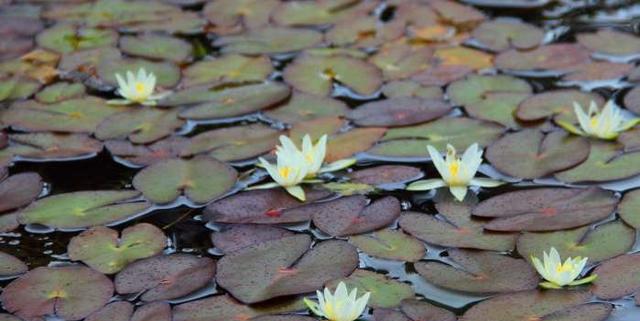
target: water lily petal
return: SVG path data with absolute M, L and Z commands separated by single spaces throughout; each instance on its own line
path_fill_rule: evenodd
M 301 186 L 295 185 L 297 186 L 291 186 L 285 187 L 286 191 L 293 196 L 302 201 L 305 201 L 306 199 L 305 193 Z
M 469 185 L 473 186 L 488 187 L 496 187 L 505 184 L 504 182 L 497 180 L 486 178 L 474 178 L 470 181 Z
M 447 185 L 445 181 L 441 179 L 428 179 L 424 180 L 420 180 L 413 182 L 412 183 L 408 185 L 406 189 L 410 191 L 424 191 L 446 186 Z

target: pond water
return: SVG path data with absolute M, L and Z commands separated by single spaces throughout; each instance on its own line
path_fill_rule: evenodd
M 0 187 L 0 251 L 23 261 L 27 268 L 6 276 L 0 261 L 1 296 L 0 321 L 50 319 L 215 321 L 220 320 L 306 320 L 309 315 L 299 299 L 339 279 L 373 292 L 371 303 L 361 320 L 506 320 L 628 321 L 640 319 L 640 259 L 637 255 L 640 217 L 640 127 L 632 128 L 611 141 L 568 134 L 562 123 L 577 123 L 571 103 L 614 102 L 628 119 L 640 115 L 640 3 L 633 1 L 470 0 L 461 2 L 438 0 L 203 1 L 193 0 L 139 1 L 0 1 L 0 81 L 0 165 L 7 173 Z M 305 206 L 281 190 L 241 191 L 247 186 L 271 181 L 255 163 L 257 156 L 271 158 L 280 133 L 298 139 L 309 132 L 315 139 L 329 133 L 328 161 L 354 157 L 358 162 L 347 170 L 320 176 L 327 184 L 309 184 Z M 508 183 L 495 188 L 471 188 L 464 202 L 456 202 L 446 188 L 421 192 L 405 191 L 407 184 L 420 178 L 440 178 L 426 151 L 427 143 L 442 151 L 449 142 L 461 153 L 475 141 L 486 150 L 479 174 Z M 565 255 L 590 257 L 585 273 L 599 275 L 595 283 L 563 290 L 542 290 L 528 260 L 553 246 Z M 117 98 L 114 74 L 144 67 L 158 75 L 158 90 L 173 92 L 156 107 L 114 107 L 105 100 Z M 90 266 L 74 275 L 54 270 L 70 266 Z M 67 196 L 58 203 L 45 203 L 57 195 Z M 132 304 L 110 311 L 121 300 Z M 126 194 L 72 194 L 95 191 Z M 33 172 L 40 177 L 15 178 Z

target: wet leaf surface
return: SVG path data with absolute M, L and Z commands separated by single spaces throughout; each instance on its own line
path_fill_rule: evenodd
M 171 307 L 168 303 L 164 302 L 151 302 L 153 303 L 148 303 L 137 308 L 131 318 L 131 321 L 171 321 L 172 319 Z
M 104 307 L 88 316 L 85 320 L 88 321 L 105 321 L 109 320 L 114 321 L 129 321 L 132 314 L 134 310 L 134 306 L 130 303 L 126 301 L 116 301 L 106 305 Z
M 522 49 L 531 49 L 541 44 L 544 35 L 543 31 L 536 27 L 516 20 L 504 19 L 498 19 L 496 20 L 484 22 L 475 29 L 472 34 L 473 38 L 482 46 L 494 51 L 503 51 L 511 48 Z
M 443 97 L 442 89 L 436 86 L 430 86 L 422 85 L 414 81 L 408 80 L 402 81 L 395 81 L 387 82 L 382 88 L 382 92 L 385 96 L 390 98 L 401 97 L 413 97 L 431 99 L 442 99 Z
M 189 139 L 179 136 L 173 136 L 149 145 L 135 145 L 128 141 L 116 141 L 112 140 L 105 143 L 105 146 L 113 156 L 118 157 L 138 166 L 147 166 L 162 161 L 174 158 L 180 155 L 185 146 L 189 143 Z
M 118 34 L 114 30 L 108 29 L 101 29 L 81 27 L 75 27 L 69 24 L 59 24 L 51 28 L 45 30 L 36 36 L 36 41 L 41 47 L 61 53 L 69 53 L 75 51 L 87 49 L 92 49 L 100 47 L 107 47 L 115 45 L 118 39 Z
M 617 56 L 636 56 L 640 55 L 640 39 L 639 39 L 631 34 L 612 30 L 603 29 L 593 33 L 583 33 L 576 36 L 578 42 L 590 50 L 600 54 L 603 54 Z
M 284 300 L 284 302 L 265 307 L 244 305 L 231 297 L 227 295 L 219 295 L 185 303 L 175 306 L 173 310 L 174 321 L 217 321 L 240 320 L 249 318 L 255 321 L 258 316 L 288 312 L 305 309 L 304 304 L 299 300 Z M 302 321 L 308 321 L 303 319 Z
M 388 278 L 381 274 L 365 270 L 357 269 L 349 277 L 331 281 L 326 286 L 334 290 L 340 281 L 344 282 L 348 289 L 358 288 L 357 297 L 364 295 L 367 292 L 371 293 L 368 305 L 373 308 L 389 308 L 399 306 L 403 300 L 414 296 L 414 292 L 410 285 Z
M 16 276 L 24 273 L 28 271 L 27 265 L 19 259 L 9 254 L 0 251 L 0 277 L 7 277 Z
M 574 70 L 563 77 L 563 80 L 568 81 L 586 82 L 593 81 L 613 81 L 621 79 L 627 76 L 633 70 L 633 65 L 629 64 L 606 62 L 592 62 L 577 66 Z
M 149 34 L 145 34 L 137 37 L 131 36 L 125 36 L 120 39 L 119 46 L 123 53 L 135 56 L 152 59 L 166 60 L 180 63 L 190 60 L 192 53 L 192 47 L 190 43 L 181 39 L 168 36 Z
M 570 183 L 581 182 L 598 182 L 618 180 L 634 176 L 640 173 L 640 168 L 634 165 L 640 161 L 640 151 L 623 152 L 617 144 L 598 142 L 591 142 L 591 150 L 587 159 L 579 165 L 571 169 L 561 172 L 555 174 L 555 177 L 561 181 Z
M 166 110 L 144 107 L 136 109 L 114 114 L 104 119 L 98 126 L 95 133 L 96 137 L 101 140 L 122 139 L 128 139 L 133 143 L 150 143 L 170 135 L 185 124 L 184 120 L 178 118 L 178 110 Z
M 244 34 L 238 35 L 221 36 L 212 43 L 216 46 L 222 47 L 221 51 L 224 53 L 233 53 L 253 55 L 256 54 L 272 54 L 292 52 L 316 46 L 322 41 L 322 34 L 314 30 L 274 27 L 269 27 L 252 30 Z
M 40 102 L 47 104 L 51 104 L 74 98 L 80 98 L 86 94 L 85 88 L 82 84 L 59 82 L 46 87 L 35 95 L 35 99 Z
M 425 254 L 425 247 L 421 242 L 414 238 L 405 234 L 398 230 L 384 229 L 372 233 L 353 236 L 349 238 L 349 242 L 365 253 L 374 257 L 391 260 L 411 262 L 418 262 Z
M 640 293 L 640 284 L 638 275 L 640 272 L 640 255 L 636 254 L 628 254 L 614 258 L 603 263 L 592 272 L 599 276 L 594 283 L 592 289 L 593 293 L 599 298 L 607 300 L 620 298 L 627 295 L 633 294 L 637 297 Z
M 556 90 L 534 95 L 525 100 L 520 104 L 516 113 L 518 119 L 525 121 L 536 121 L 551 117 L 560 120 L 570 121 L 572 122 L 576 120 L 573 103 L 576 102 L 585 108 L 593 101 L 600 107 L 605 103 L 601 96 L 595 93 L 588 93 L 576 90 L 567 89 L 569 90 Z
M 283 122 L 291 124 L 303 121 L 309 121 L 325 117 L 340 116 L 345 116 L 349 110 L 344 102 L 326 97 L 322 97 L 298 92 L 294 92 L 287 103 L 277 108 L 264 112 L 267 117 Z
M 624 222 L 635 228 L 636 230 L 640 229 L 640 190 L 633 190 L 625 194 L 622 200 L 618 206 L 618 213 Z
M 401 307 L 401 311 L 406 315 L 412 320 L 416 321 L 423 320 L 446 321 L 455 321 L 456 319 L 455 315 L 451 312 L 439 307 L 433 305 L 425 301 L 421 301 L 414 299 L 408 299 L 402 301 Z
M 376 5 L 376 1 L 358 1 L 354 3 L 349 0 L 338 0 L 336 1 L 323 1 L 316 3 L 312 2 L 308 3 L 281 3 L 274 11 L 273 18 L 277 24 L 298 26 L 332 24 L 347 19 L 364 14 L 373 9 Z
M 282 228 L 264 225 L 241 224 L 243 225 L 233 225 L 228 229 L 218 232 L 213 232 L 211 239 L 215 247 L 226 253 L 230 253 L 240 249 L 267 241 L 275 240 L 294 235 L 294 233 Z
M 34 200 L 41 194 L 43 187 L 42 179 L 38 173 L 20 173 L 9 177 L 0 181 L 0 212 L 4 212 L 30 204 Z
M 367 126 L 380 127 L 394 127 L 410 125 L 424 122 L 436 119 L 446 114 L 451 110 L 451 106 L 441 100 L 429 100 L 425 99 L 401 97 L 402 98 L 391 98 L 386 100 L 367 103 L 362 105 L 350 112 L 349 117 L 357 125 L 367 127 Z
M 424 174 L 416 167 L 397 165 L 382 165 L 355 171 L 348 175 L 352 182 L 364 184 L 375 185 L 382 188 L 393 185 L 401 184 L 421 178 Z
M 546 45 L 528 51 L 520 51 L 513 49 L 503 52 L 496 57 L 495 64 L 497 68 L 507 71 L 514 72 L 528 72 L 532 71 L 556 73 L 565 73 L 570 70 L 579 65 L 589 61 L 589 52 L 585 50 L 582 46 L 574 44 L 552 44 Z
M 264 81 L 273 71 L 273 67 L 268 57 L 262 56 L 251 57 L 235 54 L 230 54 L 216 58 L 197 62 L 191 65 L 183 71 L 183 76 L 182 85 L 185 87 L 190 87 L 202 85 L 216 85 L 228 83 L 246 83 Z
M 4 149 L 0 150 L 0 162 L 9 162 L 17 157 L 25 159 L 43 159 L 50 160 L 71 158 L 78 157 L 89 157 L 101 151 L 103 146 L 101 142 L 91 138 L 85 134 L 63 134 L 41 133 L 32 133 L 28 134 L 13 134 L 9 136 L 9 145 Z
M 246 29 L 254 29 L 268 25 L 272 11 L 280 2 L 276 0 L 221 0 L 223 1 L 208 2 L 203 9 L 203 13 L 206 18 L 218 28 L 231 29 L 239 28 Z

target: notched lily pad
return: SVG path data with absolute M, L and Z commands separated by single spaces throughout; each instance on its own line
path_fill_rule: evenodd
M 503 51 L 512 48 L 521 49 L 531 49 L 541 44 L 545 33 L 540 29 L 532 25 L 524 23 L 514 19 L 497 19 L 492 21 L 488 21 L 483 23 L 473 30 L 472 36 L 480 45 L 493 51 Z
M 448 113 L 452 107 L 448 104 L 441 100 L 433 100 L 416 98 L 402 97 L 400 98 L 392 98 L 380 101 L 369 102 L 358 107 L 349 113 L 348 118 L 352 119 L 356 125 L 363 126 L 386 127 L 394 127 L 410 125 L 424 122 L 436 119 Z
M 237 84 L 264 81 L 273 71 L 273 67 L 269 58 L 264 56 L 249 57 L 237 54 L 231 54 L 207 60 L 202 60 L 195 63 L 186 68 L 183 72 L 182 87 L 189 87 L 205 85 Z
M 85 320 L 88 321 L 129 321 L 132 314 L 134 310 L 134 306 L 127 301 L 116 301 L 106 305 L 104 307 L 88 316 Z
M 592 62 L 581 65 L 577 67 L 571 72 L 562 77 L 564 81 L 573 82 L 588 82 L 611 81 L 619 80 L 625 77 L 633 70 L 634 66 L 630 64 L 615 63 L 603 61 L 599 61 L 597 62 Z
M 263 27 L 269 24 L 271 14 L 274 8 L 279 4 L 279 0 L 220 0 L 222 1 L 208 2 L 203 9 L 202 13 L 211 23 L 215 25 L 217 32 L 220 28 L 224 30 L 231 29 L 255 29 L 259 27 Z
M 344 282 L 349 290 L 357 287 L 357 298 L 363 295 L 367 292 L 371 293 L 368 305 L 374 309 L 381 308 L 390 308 L 400 306 L 402 300 L 411 298 L 415 295 L 411 285 L 394 280 L 377 273 L 366 270 L 357 269 L 348 277 L 334 280 L 328 283 L 326 287 L 335 289 L 339 282 Z
M 128 138 L 131 142 L 141 144 L 150 143 L 170 135 L 176 130 L 182 127 L 186 122 L 178 117 L 178 110 L 174 109 L 170 110 L 165 110 L 157 108 L 144 108 L 136 109 L 114 114 L 103 120 L 98 126 L 95 133 L 96 137 L 101 140 L 120 139 Z
M 250 246 L 264 242 L 278 239 L 294 235 L 294 233 L 286 229 L 264 225 L 240 224 L 238 225 L 233 225 L 228 229 L 213 233 L 211 239 L 215 247 L 226 253 L 228 253 Z
M 47 104 L 51 104 L 74 98 L 79 98 L 85 95 L 86 90 L 84 85 L 76 83 L 57 82 L 53 84 L 46 87 L 41 91 L 36 94 L 35 99 L 40 102 Z
M 0 182 L 0 213 L 21 207 L 29 204 L 39 196 L 42 191 L 43 185 L 42 179 L 39 174 L 30 172 L 12 175 Z
M 603 263 L 592 272 L 599 276 L 594 283 L 592 289 L 593 293 L 598 297 L 602 299 L 609 300 L 620 298 L 634 293 L 637 302 L 640 295 L 640 255 L 636 254 L 628 254 L 614 258 Z
M 570 89 L 564 90 L 554 90 L 536 94 L 523 101 L 519 106 L 516 112 L 517 118 L 523 121 L 537 121 L 552 117 L 555 119 L 560 120 L 573 122 L 577 121 L 574 111 L 573 103 L 576 102 L 585 108 L 590 105 L 592 101 L 601 107 L 604 103 L 604 99 L 596 93 L 591 93 Z
M 349 242 L 351 243 L 367 254 L 376 257 L 384 259 L 411 262 L 416 262 L 423 258 L 425 254 L 425 247 L 420 241 L 398 230 L 384 229 L 372 233 L 353 236 L 349 238 Z
M 347 19 L 336 24 L 325 34 L 325 42 L 331 45 L 339 47 L 371 48 L 394 40 L 404 35 L 404 24 L 400 21 L 395 20 L 384 23 L 380 23 L 378 17 L 368 16 L 364 16 L 351 19 Z
M 308 26 L 330 24 L 364 15 L 373 10 L 378 3 L 375 1 L 361 1 L 341 0 L 335 1 L 326 1 L 303 3 L 282 3 L 274 9 L 272 18 L 278 25 L 299 26 Z
M 640 150 L 625 152 L 620 145 L 604 142 L 591 142 L 591 150 L 588 157 L 584 162 L 577 166 L 568 170 L 554 174 L 558 180 L 571 183 L 582 182 L 602 182 L 622 179 L 634 176 L 640 174 L 640 169 L 637 165 L 640 160 Z
M 94 269 L 102 273 L 109 274 L 116 273 L 132 262 L 136 260 L 153 256 L 161 252 L 164 248 L 166 244 L 166 238 L 163 232 L 153 225 L 146 223 L 140 223 L 123 230 L 120 237 L 118 231 L 105 227 L 100 226 L 94 227 L 72 238 L 69 243 L 68 248 L 68 253 L 71 260 L 83 262 Z
M 28 271 L 27 265 L 19 259 L 9 254 L 0 251 L 0 277 L 4 278 L 7 277 L 17 276 L 24 273 Z
M 111 29 L 101 29 L 85 27 L 76 27 L 70 24 L 59 24 L 45 30 L 36 36 L 36 41 L 39 46 L 61 53 L 69 53 L 80 50 L 112 46 L 116 44 L 118 39 L 118 33 Z
M 596 222 L 607 217 L 614 211 L 618 201 L 611 192 L 595 188 L 585 189 L 551 188 L 540 188 L 510 192 L 495 196 L 480 203 L 473 209 L 473 215 L 483 217 L 495 219 L 483 227 L 487 229 L 497 231 L 552 231 L 573 228 Z
M 568 44 L 560 43 L 541 46 L 533 50 L 525 51 L 521 51 L 513 49 L 503 52 L 496 57 L 495 64 L 497 68 L 511 72 L 540 72 L 545 73 L 560 74 L 568 72 L 578 65 L 589 62 L 590 58 L 589 52 L 585 50 L 582 46 L 575 44 Z
M 122 52 L 133 56 L 137 56 L 145 58 L 173 61 L 178 63 L 190 60 L 193 53 L 193 49 L 191 44 L 184 40 L 170 36 L 155 34 L 144 34 L 139 36 L 123 36 L 120 40 L 119 45 Z
M 620 56 L 632 58 L 640 56 L 640 38 L 632 34 L 606 29 L 602 29 L 592 33 L 583 33 L 576 36 L 578 43 L 579 43 L 595 53 L 620 57 Z
M 190 200 L 196 203 L 205 203 L 223 195 L 235 185 L 237 177 L 237 172 L 227 164 L 207 156 L 199 156 L 189 160 L 177 159 L 171 159 L 156 163 L 140 171 L 133 179 L 133 186 L 143 193 L 144 197 L 155 203 L 165 204 L 173 201 L 183 194 Z
M 401 80 L 399 81 L 395 81 L 387 82 L 382 88 L 382 92 L 387 98 L 406 97 L 413 97 L 431 99 L 443 99 L 443 93 L 441 88 L 437 86 L 431 86 L 423 85 L 411 80 Z
M 294 92 L 287 103 L 277 108 L 264 112 L 267 117 L 283 122 L 291 124 L 303 121 L 308 121 L 326 117 L 340 117 L 346 115 L 350 110 L 344 102 L 335 99 L 302 93 L 300 92 Z
M 24 319 L 37 319 L 49 315 L 54 315 L 69 321 L 80 320 L 101 308 L 106 304 L 113 294 L 113 283 L 104 275 L 86 267 L 78 266 L 68 266 L 64 267 L 40 267 L 30 271 L 7 286 L 0 295 L 0 300 L 6 310 Z
M 391 42 L 382 47 L 368 60 L 382 70 L 385 80 L 394 80 L 407 78 L 427 69 L 433 67 L 430 61 L 433 56 L 433 49 L 427 47 L 413 46 L 403 43 Z
M 222 53 L 234 53 L 254 55 L 257 54 L 272 54 L 292 52 L 297 51 L 316 46 L 322 41 L 322 33 L 314 30 L 276 27 L 267 27 L 248 31 L 238 35 L 230 35 L 217 38 L 213 43 L 214 46 L 221 47 Z

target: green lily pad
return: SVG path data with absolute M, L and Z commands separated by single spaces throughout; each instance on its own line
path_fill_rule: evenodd
M 364 1 L 353 2 L 352 0 L 337 0 L 333 1 L 328 1 L 297 3 L 283 3 L 274 9 L 272 18 L 278 25 L 301 26 L 306 26 L 332 24 L 347 19 L 352 19 L 355 17 L 367 14 L 374 9 L 377 4 L 376 2 Z
M 229 229 L 224 230 L 212 233 L 211 239 L 216 248 L 226 253 L 230 253 L 237 250 L 264 242 L 278 239 L 294 235 L 294 233 L 286 229 L 267 225 L 243 224 L 238 224 L 236 225 L 231 225 Z
M 84 85 L 76 83 L 57 82 L 53 84 L 46 87 L 41 91 L 36 94 L 35 99 L 41 103 L 50 104 L 57 103 L 62 101 L 71 99 L 76 98 L 80 98 L 85 95 L 86 90 Z
M 628 109 L 637 114 L 640 114 L 640 86 L 636 86 L 631 90 L 624 96 L 624 106 Z
M 415 167 L 398 165 L 381 165 L 351 172 L 348 176 L 351 182 L 362 184 L 373 185 L 383 189 L 387 186 L 399 185 L 402 184 L 419 179 L 424 176 L 423 175 L 422 171 Z
M 510 128 L 519 128 L 520 125 L 515 118 L 515 113 L 520 103 L 527 99 L 531 95 L 523 93 L 488 93 L 483 101 L 474 104 L 465 106 L 465 109 L 470 116 L 478 119 L 495 122 Z
M 484 226 L 487 230 L 502 231 L 552 231 L 573 228 L 593 223 L 608 217 L 615 209 L 618 202 L 613 193 L 593 187 L 588 189 L 548 188 L 529 189 L 505 193 L 495 196 L 480 203 L 473 209 L 473 215 L 488 218 L 496 218 Z
M 563 81 L 576 82 L 585 82 L 608 81 L 612 81 L 619 80 L 625 77 L 633 70 L 634 66 L 630 64 L 617 63 L 602 61 L 592 62 L 581 65 L 577 67 L 571 72 L 563 76 Z
M 61 71 L 66 72 L 70 77 L 74 74 L 70 72 L 80 72 L 88 74 L 95 74 L 98 64 L 107 60 L 117 60 L 122 58 L 119 49 L 112 47 L 102 47 L 100 48 L 77 51 L 63 55 L 58 66 Z
M 227 164 L 206 156 L 199 156 L 189 160 L 177 159 L 170 159 L 153 164 L 139 172 L 133 179 L 133 186 L 143 193 L 144 197 L 155 203 L 164 204 L 172 202 L 183 194 L 190 200 L 196 203 L 206 203 L 223 195 L 235 185 L 237 177 L 237 172 Z
M 410 236 L 405 234 L 401 231 L 388 229 L 384 229 L 372 233 L 353 236 L 349 237 L 349 242 L 351 243 L 367 254 L 376 257 L 384 259 L 411 262 L 416 262 L 423 258 L 425 254 L 425 247 L 420 241 Z
M 566 291 L 562 290 L 540 291 L 535 290 L 501 295 L 487 300 L 473 306 L 459 319 L 463 321 L 523 321 L 540 320 L 585 321 L 604 321 L 612 311 L 612 305 L 604 303 L 587 303 L 592 295 L 587 291 Z
M 512 48 L 521 49 L 531 49 L 541 44 L 544 36 L 543 30 L 532 25 L 513 19 L 497 19 L 492 21 L 486 21 L 473 30 L 472 35 L 473 39 L 479 43 L 483 47 L 498 52 L 507 50 Z
M 208 20 L 218 28 L 236 28 L 255 29 L 259 27 L 263 27 L 269 25 L 270 20 L 270 16 L 274 8 L 279 4 L 279 0 L 220 0 L 222 1 L 208 2 L 203 9 L 202 13 Z
M 602 29 L 592 33 L 582 33 L 577 35 L 576 38 L 579 43 L 590 50 L 600 54 L 619 56 L 630 56 L 637 57 L 640 53 L 640 38 L 632 34 L 608 29 Z
M 265 56 L 259 56 L 251 57 L 235 54 L 228 54 L 214 59 L 199 61 L 191 65 L 183 71 L 183 76 L 182 85 L 185 87 L 190 87 L 202 85 L 218 85 L 228 83 L 247 83 L 263 81 L 273 72 L 273 67 L 269 58 Z
M 173 320 L 178 321 L 224 321 L 249 319 L 253 321 L 274 321 L 269 319 L 265 320 L 261 319 L 260 316 L 304 310 L 305 306 L 301 299 L 297 298 L 291 299 L 279 299 L 277 303 L 273 303 L 266 305 L 246 305 L 242 304 L 228 295 L 218 295 L 177 305 L 173 310 Z M 275 321 L 311 321 L 302 316 L 302 319 L 286 320 L 280 320 L 276 319 Z
M 188 254 L 179 253 L 170 255 L 161 255 L 136 261 L 128 265 L 115 276 L 115 289 L 120 294 L 136 294 L 141 293 L 140 300 L 147 302 L 162 300 L 168 300 L 184 296 L 206 286 L 213 279 L 216 269 L 215 261 L 207 257 L 199 257 Z
M 166 60 L 179 63 L 188 61 L 192 58 L 193 50 L 192 45 L 188 42 L 184 40 L 170 36 L 150 34 L 144 34 L 139 36 L 123 36 L 119 42 L 119 46 L 122 52 L 129 55 L 152 59 Z
M 68 245 L 68 253 L 71 260 L 84 262 L 89 266 L 98 271 L 105 274 L 113 274 L 118 272 L 130 263 L 134 261 L 159 254 L 164 248 L 166 244 L 166 238 L 163 232 L 153 225 L 145 223 L 141 223 L 124 229 L 120 238 L 118 231 L 105 227 L 100 226 L 94 227 L 72 238 Z
M 300 91 L 313 94 L 326 96 L 330 94 L 334 83 L 338 83 L 352 89 L 355 93 L 366 96 L 374 94 L 382 84 L 382 76 L 380 71 L 377 67 L 362 60 L 356 58 L 345 56 L 321 56 L 310 54 L 304 54 L 286 67 L 283 74 L 285 81 Z
M 69 321 L 80 320 L 101 308 L 109 301 L 113 293 L 113 284 L 106 276 L 89 268 L 80 266 L 67 266 L 63 267 L 40 267 L 30 271 L 12 282 L 5 288 L 0 296 L 4 309 L 23 319 L 37 319 L 49 315 L 54 315 Z
M 599 106 L 604 105 L 604 99 L 596 93 L 591 93 L 570 89 L 564 90 L 554 90 L 536 94 L 523 101 L 518 108 L 516 112 L 517 118 L 523 121 L 537 121 L 552 117 L 559 120 L 574 122 L 577 120 L 574 111 L 573 103 L 576 102 L 585 108 L 593 101 Z
M 545 135 L 542 131 L 532 129 L 528 129 L 505 135 L 487 148 L 486 159 L 500 171 L 514 177 L 529 179 L 538 178 L 578 165 L 585 161 L 589 155 L 590 145 L 587 139 L 577 136 L 573 136 L 561 131 L 555 131 Z
M 380 142 L 366 152 L 375 156 L 394 157 L 414 157 L 427 158 L 426 145 L 430 144 L 435 146 L 438 150 L 445 150 L 446 144 L 451 144 L 459 150 L 463 150 L 473 143 L 477 143 L 481 146 L 486 146 L 498 138 L 505 129 L 501 126 L 487 122 L 461 117 L 445 117 L 435 121 L 413 126 L 389 129 L 382 138 Z
M 42 179 L 39 174 L 30 172 L 12 175 L 6 178 L 0 177 L 0 212 L 4 212 L 24 206 L 29 204 L 39 196 L 42 191 L 43 185 Z
M 147 202 L 135 201 L 131 199 L 138 197 L 140 193 L 133 191 L 81 191 L 55 195 L 43 198 L 33 203 L 26 208 L 19 212 L 19 221 L 23 224 L 42 224 L 53 228 L 68 229 L 76 229 L 112 223 L 131 217 L 142 212 L 150 206 Z
M 179 11 L 171 10 L 164 14 L 154 16 L 152 20 L 122 27 L 121 30 L 125 32 L 134 33 L 165 33 L 185 35 L 197 35 L 202 34 L 208 22 L 197 12 L 189 11 Z M 167 2 L 168 0 L 163 1 Z
M 587 226 L 579 228 L 568 230 L 544 233 L 525 233 L 518 239 L 517 250 L 525 259 L 530 260 L 531 255 L 543 259 L 543 252 L 547 252 L 552 247 L 556 248 L 562 258 L 573 257 L 588 257 L 590 263 L 596 263 L 625 253 L 629 251 L 635 242 L 635 234 L 634 230 L 618 220 L 612 222 L 603 224 L 591 229 Z
M 178 157 L 184 148 L 189 142 L 188 138 L 180 136 L 171 136 L 171 137 L 161 140 L 149 145 L 135 145 L 128 141 L 114 140 L 105 142 L 106 149 L 113 155 L 130 163 L 135 166 L 147 166 L 162 161 Z
M 96 137 L 101 140 L 120 139 L 124 139 L 128 138 L 132 143 L 150 143 L 170 135 L 187 123 L 178 117 L 178 109 L 173 109 L 167 110 L 155 108 L 147 108 L 143 107 L 114 114 L 104 119 L 98 126 L 95 133 Z
M 419 47 L 406 44 L 399 45 L 395 43 L 391 43 L 381 48 L 368 60 L 382 70 L 383 75 L 386 80 L 396 80 L 406 78 L 414 75 L 433 66 L 428 62 L 433 56 L 433 49 L 426 47 Z
M 117 86 L 116 74 L 125 75 L 127 71 L 137 72 L 139 69 L 143 68 L 148 72 L 153 73 L 157 79 L 157 86 L 162 87 L 172 87 L 178 84 L 180 80 L 180 69 L 176 64 L 169 62 L 156 62 L 143 59 L 122 58 L 118 59 L 102 60 L 97 66 L 97 76 L 103 81 L 112 86 Z
M 405 97 L 400 97 L 366 103 L 351 111 L 348 116 L 357 125 L 362 126 L 385 127 L 396 127 L 410 125 L 424 122 L 436 119 L 449 113 L 452 107 L 448 104 L 441 100 L 433 100 Z
M 349 109 L 345 103 L 335 99 L 307 94 L 299 92 L 294 92 L 287 103 L 275 109 L 266 111 L 265 115 L 270 118 L 283 122 L 291 124 L 303 121 L 307 121 L 327 117 L 339 117 L 344 116 L 348 113 Z
M 357 269 L 349 277 L 333 280 L 327 284 L 327 288 L 335 289 L 339 282 L 344 282 L 349 290 L 357 287 L 357 297 L 361 296 L 368 291 L 371 295 L 367 305 L 375 309 L 380 308 L 387 308 L 398 307 L 404 299 L 412 298 L 415 294 L 410 285 L 389 278 L 377 273 L 365 270 Z
M 234 53 L 251 55 L 262 54 L 273 54 L 293 52 L 313 47 L 322 42 L 323 34 L 315 30 L 274 27 L 266 27 L 253 30 L 237 35 L 230 35 L 217 38 L 213 43 L 214 46 L 221 47 L 221 52 L 226 53 Z
M 7 110 L 2 115 L 2 123 L 19 129 L 33 131 L 51 131 L 73 133 L 90 133 L 94 132 L 99 123 L 109 116 L 117 112 L 124 110 L 123 107 L 116 107 L 108 105 L 103 99 L 92 97 L 71 99 L 53 104 L 41 104 L 33 100 L 15 103 Z
M 480 11 L 474 7 L 448 1 L 443 1 L 438 0 L 429 4 L 441 17 L 443 19 L 455 25 L 474 25 L 479 23 L 486 19 L 486 16 Z
M 471 217 L 472 206 L 476 204 L 477 200 L 468 196 L 463 203 L 457 202 L 449 195 L 443 200 L 435 204 L 439 214 L 433 215 L 409 211 L 402 214 L 399 221 L 400 227 L 406 232 L 428 243 L 454 248 L 464 248 L 499 251 L 511 251 L 515 246 L 517 235 L 487 231 L 482 228 L 485 222 Z
M 84 27 L 76 27 L 70 24 L 59 24 L 47 29 L 37 35 L 36 40 L 39 46 L 61 53 L 68 53 L 80 50 L 97 48 L 102 47 L 109 47 L 115 45 L 118 40 L 118 33 L 111 29 L 100 29 Z
M 400 21 L 392 21 L 381 24 L 377 17 L 365 16 L 351 19 L 347 19 L 336 24 L 325 34 L 325 41 L 329 44 L 338 47 L 347 47 L 368 48 L 375 47 L 394 40 L 404 35 L 404 24 Z
M 633 227 L 637 230 L 640 230 L 640 189 L 627 192 L 623 197 L 621 201 L 618 206 L 618 213 L 622 219 L 626 223 Z
M 447 263 L 436 261 L 416 262 L 415 267 L 418 273 L 429 282 L 444 288 L 473 293 L 491 293 L 514 292 L 534 289 L 538 286 L 539 280 L 537 273 L 527 261 L 492 252 L 476 252 L 468 250 L 454 249 L 448 251 Z
M 594 282 L 592 289 L 593 293 L 598 297 L 605 300 L 610 300 L 633 294 L 637 297 L 640 296 L 640 255 L 636 254 L 627 254 L 609 260 L 603 263 L 592 272 L 599 276 Z
M 227 127 L 204 132 L 190 138 L 188 142 L 181 151 L 181 155 L 188 156 L 205 153 L 217 159 L 224 161 L 236 161 L 250 159 L 264 154 L 272 150 L 278 143 L 278 137 L 282 134 L 278 130 L 259 124 L 252 124 L 247 126 Z
M 96 154 L 101 151 L 103 146 L 101 142 L 92 138 L 85 134 L 64 134 L 42 133 L 30 133 L 28 134 L 13 134 L 9 136 L 9 146 L 4 149 L 0 150 L 0 163 L 9 162 L 17 156 L 27 159 L 42 159 L 51 160 L 80 157 L 79 158 L 89 157 Z
M 557 44 L 552 44 L 541 46 L 535 49 L 527 51 L 521 51 L 513 49 L 504 52 L 498 55 L 495 60 L 496 67 L 503 70 L 514 72 L 525 72 L 536 71 L 556 73 L 564 73 L 571 70 L 575 67 L 585 63 L 589 62 L 590 58 L 589 52 L 584 50 L 582 46 L 576 44 L 561 43 Z
M 591 150 L 586 161 L 575 167 L 565 171 L 557 173 L 554 175 L 558 180 L 571 183 L 582 182 L 602 182 L 622 179 L 634 176 L 640 173 L 640 168 L 634 165 L 640 161 L 640 151 L 623 152 L 620 145 L 603 142 L 591 142 Z
M 28 98 L 39 90 L 41 86 L 37 81 L 31 80 L 25 77 L 11 77 L 13 78 L 0 79 L 0 102 L 5 101 L 23 99 Z
M 19 259 L 9 254 L 0 251 L 0 276 L 1 278 L 16 276 L 24 273 L 28 271 L 27 265 Z
M 296 235 L 253 245 L 226 255 L 218 261 L 218 272 L 216 278 L 217 284 L 226 290 L 236 298 L 245 303 L 255 303 L 286 295 L 306 293 L 320 288 L 328 281 L 349 275 L 357 266 L 358 260 L 357 251 L 354 247 L 343 241 L 331 240 L 317 243 L 313 248 L 309 249 L 311 245 L 311 238 L 307 235 Z
M 127 301 L 116 301 L 106 305 L 104 307 L 88 316 L 85 320 L 88 321 L 103 321 L 107 320 L 116 321 L 129 321 L 132 314 L 134 310 L 134 306 Z
M 443 99 L 443 93 L 441 88 L 437 86 L 426 86 L 410 80 L 401 80 L 399 81 L 395 81 L 387 82 L 382 88 L 382 92 L 387 98 L 406 97 L 412 97 L 430 99 Z
M 401 309 L 404 314 L 408 316 L 411 320 L 418 321 L 423 320 L 446 321 L 456 321 L 457 319 L 455 315 L 451 312 L 445 309 L 436 306 L 425 301 L 421 301 L 414 299 L 405 299 L 401 304 Z M 378 321 L 384 321 L 383 319 Z

